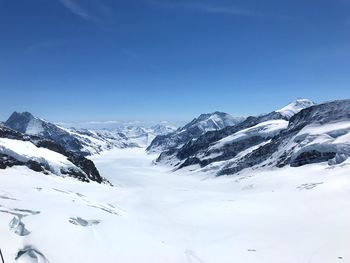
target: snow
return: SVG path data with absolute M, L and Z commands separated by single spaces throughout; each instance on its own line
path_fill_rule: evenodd
M 252 127 L 245 129 L 239 131 L 220 140 L 208 149 L 211 150 L 220 149 L 227 144 L 229 144 L 254 136 L 271 137 L 277 134 L 282 130 L 286 129 L 288 125 L 288 121 L 282 120 L 270 120 L 258 124 Z
M 37 135 L 44 131 L 43 125 L 42 127 L 43 122 L 42 120 L 35 118 L 31 118 L 29 122 L 26 129 L 26 134 L 35 135 Z
M 111 187 L 94 183 L 82 183 L 71 179 L 39 174 L 22 167 L 16 167 L 0 171 L 0 244 L 6 262 L 15 262 L 18 251 L 26 248 L 27 253 L 16 262 L 51 262 L 58 263 L 77 262 L 92 263 L 103 262 L 198 263 L 230 263 L 234 262 L 255 263 L 325 263 L 350 261 L 350 213 L 348 208 L 350 204 L 350 163 L 330 167 L 322 164 L 309 165 L 304 167 L 254 171 L 246 170 L 237 176 L 215 178 L 209 173 L 176 172 L 171 174 L 166 167 L 151 165 L 156 156 L 146 154 L 143 149 L 114 149 L 92 157 L 102 175 L 108 178 L 116 187 Z M 16 214 L 22 214 L 21 222 L 30 233 L 21 237 L 10 229 L 9 224 Z M 30 252 L 41 259 L 36 261 L 28 256 Z
M 290 118 L 302 110 L 308 107 L 315 105 L 315 103 L 307 99 L 299 99 L 294 102 L 291 103 L 279 110 L 276 110 L 276 112 L 278 112 L 282 114 L 284 116 L 288 118 Z
M 337 131 L 343 131 L 350 130 L 350 121 L 340 121 L 342 122 L 329 123 L 324 125 L 316 124 L 309 125 L 303 128 L 299 133 L 299 135 L 304 134 L 316 135 L 318 134 L 327 133 L 334 134 L 336 130 Z
M 83 151 L 92 154 L 97 154 L 104 150 L 108 150 L 115 147 L 119 148 L 132 147 L 131 143 L 129 142 L 127 138 L 123 138 L 117 131 L 101 130 L 80 130 L 70 129 L 58 126 L 61 129 L 68 133 L 72 136 L 79 140 L 83 147 Z
M 72 168 L 79 169 L 71 163 L 65 156 L 58 153 L 45 148 L 41 148 L 36 146 L 32 143 L 28 141 L 23 141 L 5 138 L 0 138 L 0 153 L 5 154 L 14 158 L 24 163 L 30 160 L 35 161 L 46 164 L 50 167 L 50 171 L 56 174 L 61 174 L 61 169 L 67 169 Z
M 292 158 L 294 158 L 302 153 L 307 151 L 316 150 L 320 152 L 335 152 L 339 155 L 344 154 L 343 162 L 350 154 L 350 122 L 348 121 L 341 122 L 331 123 L 323 125 L 319 124 L 315 124 L 309 125 L 305 127 L 295 136 L 291 145 L 289 145 L 290 148 L 295 147 L 294 152 Z
M 158 124 L 150 127 L 130 126 L 122 126 L 118 128 L 118 131 L 126 135 L 127 137 L 131 142 L 136 144 L 141 147 L 147 147 L 157 135 L 164 135 L 175 131 L 176 127 L 169 125 L 162 124 Z
M 204 132 L 206 132 L 214 130 L 221 129 L 227 126 L 232 126 L 239 122 L 239 118 L 234 118 L 233 116 L 223 113 L 222 112 L 220 116 L 218 113 L 214 113 L 205 115 L 199 117 L 196 122 L 191 126 L 196 126 Z M 199 119 L 204 118 L 201 120 Z M 205 118 L 202 117 L 205 116 Z

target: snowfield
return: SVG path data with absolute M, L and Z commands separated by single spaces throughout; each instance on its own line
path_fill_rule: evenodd
M 211 174 L 187 171 L 169 172 L 170 168 L 151 164 L 156 156 L 146 154 L 144 149 L 132 148 L 107 151 L 92 157 L 101 174 L 113 183 L 114 187 L 92 183 L 81 183 L 73 179 L 36 173 L 25 167 L 15 167 L 0 171 L 0 246 L 6 262 L 35 262 L 68 263 L 73 262 L 96 263 L 102 262 L 145 263 L 230 263 L 234 262 L 249 263 L 317 263 L 350 262 L 350 161 L 330 167 L 326 163 L 309 165 L 298 168 L 285 168 L 254 171 L 249 169 L 233 176 L 214 178 Z

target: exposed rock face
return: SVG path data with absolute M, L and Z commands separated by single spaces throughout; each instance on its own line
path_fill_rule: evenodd
M 232 126 L 237 124 L 241 122 L 244 118 L 236 118 L 226 113 L 220 112 L 215 112 L 213 113 L 200 115 L 199 117 L 194 119 L 189 123 L 173 132 L 166 135 L 160 135 L 155 138 L 147 149 L 147 151 L 152 152 L 161 152 L 169 150 L 176 148 L 179 148 L 188 142 L 199 137 L 205 133 L 209 131 L 218 130 L 222 129 L 228 126 Z
M 21 133 L 16 131 L 12 129 L 10 129 L 4 126 L 5 125 L 1 123 L 0 126 L 0 138 L 5 138 L 21 140 L 25 140 L 25 138 L 30 138 L 28 137 L 27 137 Z
M 0 169 L 4 169 L 8 167 L 12 167 L 18 165 L 24 165 L 23 163 L 10 156 L 4 154 L 0 154 Z
M 323 162 L 327 161 L 334 158 L 336 156 L 336 152 L 321 152 L 314 150 L 309 150 L 311 151 L 304 152 L 299 155 L 293 160 L 291 161 L 290 165 L 293 167 L 297 167 L 302 166 L 307 164 Z

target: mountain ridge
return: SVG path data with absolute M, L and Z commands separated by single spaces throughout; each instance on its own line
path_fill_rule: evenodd
M 221 129 L 225 127 L 234 125 L 242 121 L 244 119 L 241 117 L 233 117 L 232 115 L 222 112 L 217 111 L 212 113 L 202 114 L 199 116 L 170 134 L 157 136 L 151 143 L 147 148 L 147 152 L 160 152 L 174 148 L 178 148 L 189 141 L 197 138 L 203 134 L 209 131 Z

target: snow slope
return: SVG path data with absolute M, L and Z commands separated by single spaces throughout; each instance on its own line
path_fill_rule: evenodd
M 292 160 L 295 159 L 303 153 L 312 151 L 316 151 L 322 153 L 329 153 L 327 152 L 335 153 L 335 158 L 329 161 L 330 164 L 339 163 L 345 161 L 350 155 L 350 121 L 343 121 L 341 122 L 331 123 L 322 125 L 318 124 L 309 125 L 304 128 L 293 138 L 292 142 L 288 144 L 286 148 L 292 149 Z
M 256 125 L 239 131 L 220 140 L 209 148 L 209 150 L 218 149 L 219 149 L 225 146 L 225 145 L 240 141 L 248 138 L 254 136 L 268 137 L 272 137 L 288 127 L 288 121 L 284 120 L 270 120 L 258 124 Z
M 116 187 L 111 187 L 94 183 L 86 184 L 58 177 L 40 175 L 22 167 L 0 170 L 0 245 L 6 262 L 45 262 L 62 263 L 73 262 L 96 263 L 103 262 L 144 263 L 230 263 L 234 262 L 255 263 L 323 263 L 350 262 L 350 210 L 350 162 L 329 167 L 325 164 L 314 164 L 296 168 L 253 171 L 248 169 L 233 177 L 222 177 L 213 179 L 212 175 L 194 173 L 183 171 L 170 174 L 165 167 L 152 165 L 153 155 L 147 155 L 142 148 L 129 149 L 115 149 L 92 157 L 102 175 L 108 178 Z M 29 256 L 34 255 L 41 260 L 34 259 Z
M 68 160 L 66 156 L 63 155 L 45 148 L 41 148 L 36 146 L 30 141 L 24 141 L 5 138 L 0 138 L 0 154 L 4 154 L 12 157 L 21 162 L 25 163 L 29 161 L 33 161 L 45 165 L 46 169 L 55 174 L 60 175 L 64 172 L 68 172 L 70 170 L 76 170 L 82 173 L 84 172 Z
M 276 111 L 289 119 L 294 115 L 306 108 L 316 105 L 315 103 L 310 100 L 306 99 L 297 99 L 296 101 L 292 102 L 286 106 L 279 110 L 276 110 Z

